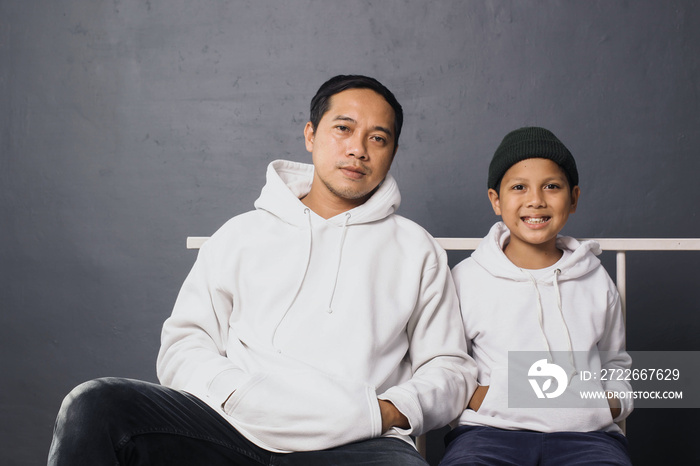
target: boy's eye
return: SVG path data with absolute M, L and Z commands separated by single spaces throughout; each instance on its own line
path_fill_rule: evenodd
M 523 190 L 526 188 L 523 185 L 519 184 L 512 186 L 511 190 Z
M 560 186 L 556 184 L 552 183 L 545 185 L 545 189 L 552 189 L 550 190 L 559 189 L 560 187 Z

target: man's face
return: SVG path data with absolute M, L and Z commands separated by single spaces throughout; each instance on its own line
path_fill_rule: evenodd
M 383 97 L 370 89 L 348 89 L 330 97 L 330 106 L 319 122 L 315 131 L 309 121 L 304 130 L 306 148 L 312 155 L 315 172 L 312 187 L 313 193 L 336 205 L 351 208 L 364 203 L 387 174 L 396 151 L 394 128 L 394 110 Z

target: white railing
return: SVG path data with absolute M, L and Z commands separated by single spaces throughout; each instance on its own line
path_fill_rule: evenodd
M 602 251 L 616 251 L 616 283 L 621 299 L 623 313 L 626 317 L 626 251 L 700 251 L 700 238 L 678 238 L 674 239 L 662 238 L 593 238 L 600 244 Z M 435 238 L 445 250 L 475 250 L 482 238 L 465 238 L 451 237 L 449 238 Z M 187 249 L 199 249 L 209 237 L 187 237 Z

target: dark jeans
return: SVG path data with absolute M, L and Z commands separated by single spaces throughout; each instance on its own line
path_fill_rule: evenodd
M 539 465 L 596 466 L 608 465 L 623 466 L 632 466 L 627 449 L 628 444 L 624 435 L 618 433 L 596 432 L 562 432 L 544 433 L 528 431 L 512 431 L 480 426 L 461 426 L 448 433 L 445 439 L 447 447 L 440 466 L 486 465 L 491 466 L 535 466 Z
M 207 465 L 248 466 L 271 465 L 288 466 L 365 465 L 390 466 L 427 464 L 413 447 L 398 439 L 390 438 L 376 438 L 322 451 L 279 454 L 261 449 L 244 438 L 228 422 L 202 401 L 189 394 L 146 382 L 114 378 L 106 378 L 87 382 L 75 388 L 65 399 L 57 417 L 48 465 L 110 465 L 147 465 L 152 466 Z

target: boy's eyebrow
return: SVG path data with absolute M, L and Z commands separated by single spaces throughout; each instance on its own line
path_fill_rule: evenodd
M 545 181 L 558 180 L 562 179 L 566 179 L 565 175 L 553 175 L 542 179 Z
M 357 124 L 357 121 L 350 117 L 345 115 L 338 115 L 331 121 L 346 121 Z M 373 130 L 380 131 L 385 133 L 390 137 L 394 136 L 393 135 L 390 129 L 377 125 L 372 128 Z
M 554 175 L 544 179 L 543 182 L 555 181 L 559 181 L 566 180 L 566 176 L 564 175 Z M 529 178 L 518 177 L 516 178 L 508 178 L 507 180 L 510 182 L 527 182 L 532 180 Z M 504 179 L 506 179 L 505 176 Z
M 507 178 L 503 177 L 502 181 L 506 181 L 509 183 L 520 183 L 529 181 L 529 179 L 524 178 L 520 177 L 516 178 Z

